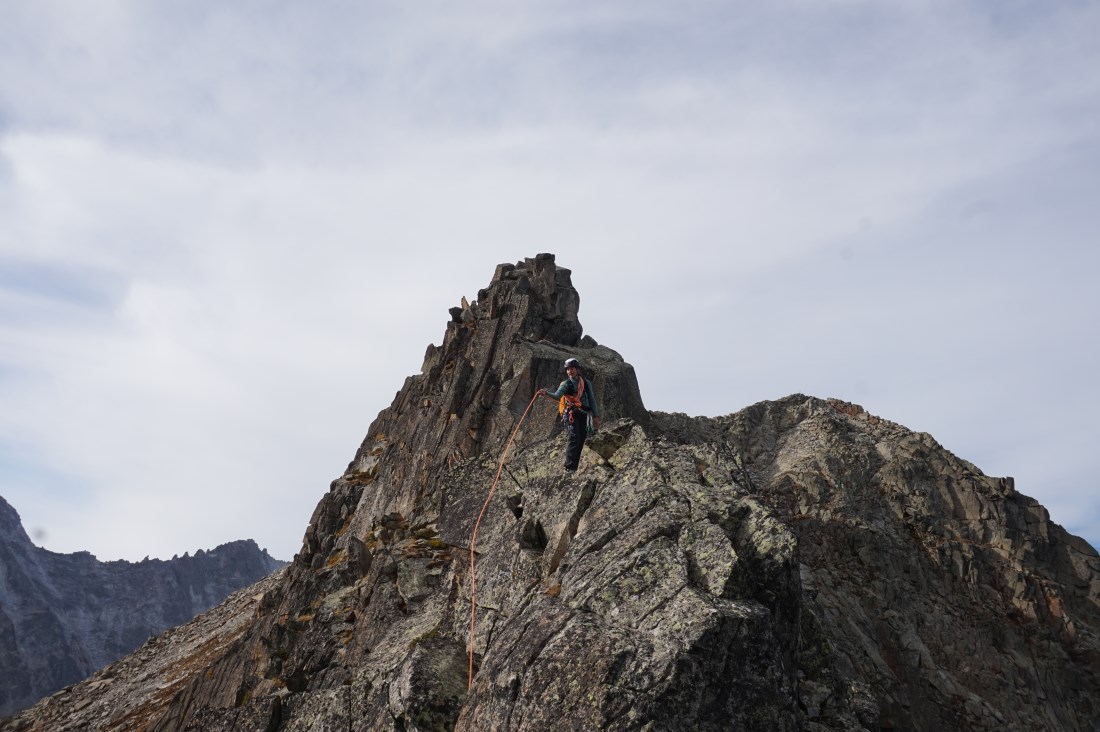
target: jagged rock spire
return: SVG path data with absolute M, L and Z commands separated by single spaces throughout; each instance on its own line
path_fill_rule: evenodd
M 395 510 L 407 514 L 426 500 L 439 500 L 430 478 L 438 470 L 484 454 L 497 454 L 539 386 L 555 387 L 563 376 L 562 363 L 570 356 L 579 358 L 596 389 L 606 421 L 626 417 L 645 425 L 648 419 L 633 368 L 618 353 L 585 336 L 578 315 L 580 297 L 571 282 L 570 270 L 556 266 L 554 254 L 543 253 L 514 264 L 499 264 L 488 287 L 479 291 L 476 301 L 452 309 L 441 346 L 429 345 L 420 374 L 408 378 L 390 406 L 378 415 L 344 477 L 369 474 L 380 487 L 370 513 L 381 515 Z M 518 439 L 521 444 L 551 435 L 558 429 L 556 408 L 548 401 L 535 405 Z

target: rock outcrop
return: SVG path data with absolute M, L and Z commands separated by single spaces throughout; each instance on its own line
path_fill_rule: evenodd
M 136 649 L 157 632 L 185 622 L 223 601 L 231 592 L 251 584 L 282 566 L 252 541 L 236 541 L 210 551 L 165 561 L 160 560 L 99 562 L 91 553 L 59 554 L 35 546 L 28 537 L 15 510 L 0 497 L 0 714 L 10 714 L 65 686 L 85 678 L 94 671 Z
M 122 721 L 94 708 L 93 679 L 5 723 L 2 730 L 46 730 L 60 723 L 89 729 L 308 730 L 1096 730 L 1100 724 L 1100 556 L 1051 522 L 1043 507 L 1016 491 L 1010 478 L 990 478 L 931 439 L 844 402 L 795 395 L 715 419 L 645 411 L 632 369 L 617 353 L 582 335 L 570 272 L 543 255 L 499 269 L 475 302 L 453 309 L 442 345 L 429 347 L 421 374 L 408 378 L 391 406 L 380 413 L 348 468 L 321 498 L 293 564 L 252 599 L 214 610 L 233 631 L 209 640 L 217 652 L 187 654 L 157 670 L 133 661 L 107 670 L 129 692 Z M 537 403 L 521 429 L 478 534 L 474 682 L 467 689 L 471 534 L 506 443 L 537 386 L 555 386 L 568 355 L 586 364 L 604 410 L 604 429 L 587 445 L 578 474 L 562 475 L 556 409 Z M 201 619 L 178 633 L 195 647 L 204 639 Z

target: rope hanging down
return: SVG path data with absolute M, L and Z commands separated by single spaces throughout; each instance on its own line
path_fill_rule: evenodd
M 532 398 L 508 440 L 503 451 L 497 471 L 491 488 L 473 528 L 470 544 L 470 583 L 471 605 L 469 644 L 468 649 L 469 661 L 468 690 L 472 688 L 475 640 L 476 604 L 475 546 L 478 528 L 499 481 L 509 449 L 525 418 L 540 394 L 536 393 Z

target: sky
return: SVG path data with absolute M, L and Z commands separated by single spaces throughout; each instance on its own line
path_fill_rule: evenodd
M 634 364 L 647 408 L 716 416 L 793 393 L 844 399 L 917 431 L 1045 504 L 1056 523 L 1100 546 L 1100 337 L 1100 123 L 1100 3 L 1079 1 L 827 0 L 631 2 L 284 2 L 0 0 L 0 474 L 0 488 L 37 544 L 57 552 L 90 551 L 102 560 L 162 558 L 249 537 L 283 560 L 296 553 L 313 508 L 353 456 L 368 427 L 443 334 L 449 308 L 488 285 L 496 265 L 551 251 L 573 273 L 584 331 Z

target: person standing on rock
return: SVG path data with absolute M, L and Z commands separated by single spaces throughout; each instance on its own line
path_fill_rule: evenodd
M 565 457 L 565 470 L 571 472 L 577 469 L 580 457 L 589 429 L 589 415 L 591 415 L 593 429 L 599 429 L 600 419 L 595 392 L 589 380 L 582 375 L 580 363 L 574 358 L 569 358 L 563 363 L 567 377 L 554 392 L 548 392 L 544 387 L 538 390 L 537 395 L 545 396 L 559 401 L 559 411 L 568 439 Z

